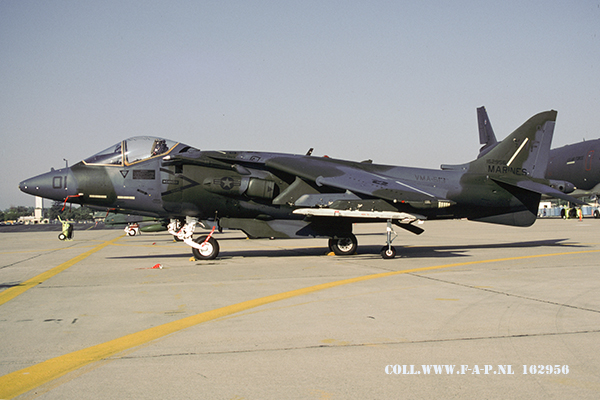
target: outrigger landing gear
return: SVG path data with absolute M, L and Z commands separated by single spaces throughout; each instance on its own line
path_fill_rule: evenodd
M 215 224 L 209 235 L 200 237 L 195 240 L 192 239 L 196 225 L 198 222 L 197 218 L 191 217 L 186 217 L 186 222 L 181 229 L 176 230 L 180 224 L 178 220 L 171 220 L 167 230 L 178 239 L 183 241 L 187 244 L 192 247 L 192 253 L 196 259 L 205 260 L 211 260 L 217 257 L 219 253 L 219 246 L 217 241 L 212 236 L 216 228 Z
M 396 250 L 391 244 L 398 235 L 394 232 L 392 228 L 392 220 L 388 218 L 387 223 L 387 245 L 381 248 L 381 255 L 383 259 L 391 259 L 395 258 L 396 254 Z M 392 239 L 392 232 L 395 235 Z

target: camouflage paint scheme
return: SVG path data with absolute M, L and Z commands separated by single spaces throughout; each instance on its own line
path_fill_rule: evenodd
M 356 248 L 356 239 L 352 233 L 352 223 L 387 221 L 419 235 L 423 230 L 413 223 L 425 220 L 467 218 L 471 220 L 518 226 L 528 226 L 534 223 L 541 194 L 577 201 L 550 186 L 545 177 L 557 111 L 547 111 L 533 116 L 504 140 L 476 160 L 462 165 L 444 166 L 439 170 L 393 166 L 292 154 L 242 151 L 203 151 L 184 144 L 160 138 L 138 137 L 125 140 L 71 167 L 52 171 L 21 182 L 20 189 L 27 193 L 55 200 L 63 200 L 96 208 L 171 220 L 190 227 L 205 221 L 219 228 L 240 229 L 252 238 L 329 237 L 331 248 L 338 254 L 351 254 Z M 214 251 L 205 254 L 199 249 L 210 239 L 218 255 L 218 246 L 210 236 L 194 246 L 196 258 L 215 258 Z M 393 258 L 390 235 L 388 230 L 388 244 L 381 250 L 384 258 Z M 387 257 L 383 253 L 388 248 Z

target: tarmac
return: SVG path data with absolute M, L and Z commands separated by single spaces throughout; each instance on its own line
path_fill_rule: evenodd
M 164 232 L 128 237 L 120 230 L 76 230 L 73 241 L 59 242 L 55 232 L 0 232 L 0 398 L 38 399 L 171 399 L 190 398 L 236 400 L 250 399 L 525 398 L 531 399 L 600 398 L 600 220 L 539 219 L 531 228 L 518 228 L 461 221 L 426 222 L 419 237 L 397 228 L 397 258 L 384 261 L 378 253 L 385 241 L 385 224 L 355 226 L 359 247 L 356 256 L 328 256 L 326 239 L 248 240 L 241 232 L 227 231 L 216 236 L 222 251 L 213 261 L 190 261 L 191 249 Z

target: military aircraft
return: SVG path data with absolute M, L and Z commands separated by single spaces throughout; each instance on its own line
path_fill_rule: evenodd
M 167 219 L 160 219 L 138 215 L 134 215 L 108 211 L 105 213 L 97 213 L 94 217 L 102 220 L 107 227 L 124 226 L 125 228 L 125 232 L 130 236 L 134 236 L 140 232 L 154 232 L 167 231 L 169 220 Z
M 182 143 L 154 137 L 134 137 L 120 142 L 70 167 L 52 171 L 20 182 L 20 189 L 29 194 L 127 213 L 170 219 L 169 231 L 190 246 L 196 259 L 214 259 L 219 254 L 219 246 L 213 235 L 215 229 L 241 229 L 249 238 L 329 237 L 329 247 L 337 255 L 355 254 L 357 240 L 351 229 L 354 223 L 387 222 L 386 243 L 380 251 L 384 259 L 395 258 L 396 251 L 392 244 L 393 224 L 415 234 L 421 234 L 420 221 L 465 218 L 470 220 L 517 226 L 529 226 L 535 222 L 541 194 L 548 194 L 575 202 L 579 201 L 549 186 L 545 176 L 557 112 L 552 110 L 535 115 L 482 157 L 466 164 L 449 166 L 436 170 L 373 164 L 369 162 L 355 162 L 308 155 L 242 151 L 203 151 Z M 213 221 L 211 233 L 192 240 L 197 223 L 206 228 L 206 220 Z
M 576 143 L 550 150 L 548 165 L 545 177 L 550 180 L 550 185 L 565 193 L 569 194 L 574 197 L 591 197 L 600 195 L 600 138 Z M 484 145 L 481 149 L 478 157 L 482 157 L 498 143 L 484 106 L 477 108 L 480 142 Z
M 554 149 L 550 151 L 549 163 L 546 175 L 547 179 L 556 179 L 572 183 L 575 190 L 570 194 L 575 197 L 592 196 L 600 194 L 600 139 L 584 141 Z

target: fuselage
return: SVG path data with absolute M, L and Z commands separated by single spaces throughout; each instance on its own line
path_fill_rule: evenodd
M 585 141 L 565 146 L 551 150 L 549 160 L 546 176 L 549 179 L 554 179 L 567 181 L 571 183 L 580 191 L 586 191 L 596 193 L 600 193 L 600 138 L 595 140 Z
M 230 151 L 226 152 L 202 151 L 187 145 L 163 139 L 144 137 L 138 137 L 125 140 L 68 168 L 53 171 L 21 182 L 21 190 L 31 194 L 60 201 L 66 201 L 98 208 L 163 218 L 177 219 L 191 216 L 199 219 L 226 218 L 270 220 L 303 219 L 292 211 L 308 201 L 311 206 L 330 206 L 333 200 L 346 201 L 349 208 L 366 205 L 375 211 L 399 211 L 415 213 L 429 219 L 471 218 L 480 219 L 500 214 L 531 210 L 536 200 L 519 199 L 490 180 L 486 171 L 469 171 L 469 164 L 458 170 L 438 170 L 371 164 L 317 157 L 279 153 Z M 361 170 L 380 177 L 382 182 L 396 180 L 433 198 L 447 199 L 448 203 L 441 206 L 435 202 L 382 200 L 376 196 L 355 196 L 317 183 L 299 180 L 295 174 L 268 167 L 276 162 L 305 165 L 308 172 L 313 164 L 316 175 L 323 166 Z M 527 225 L 533 222 L 529 218 L 517 225 Z

